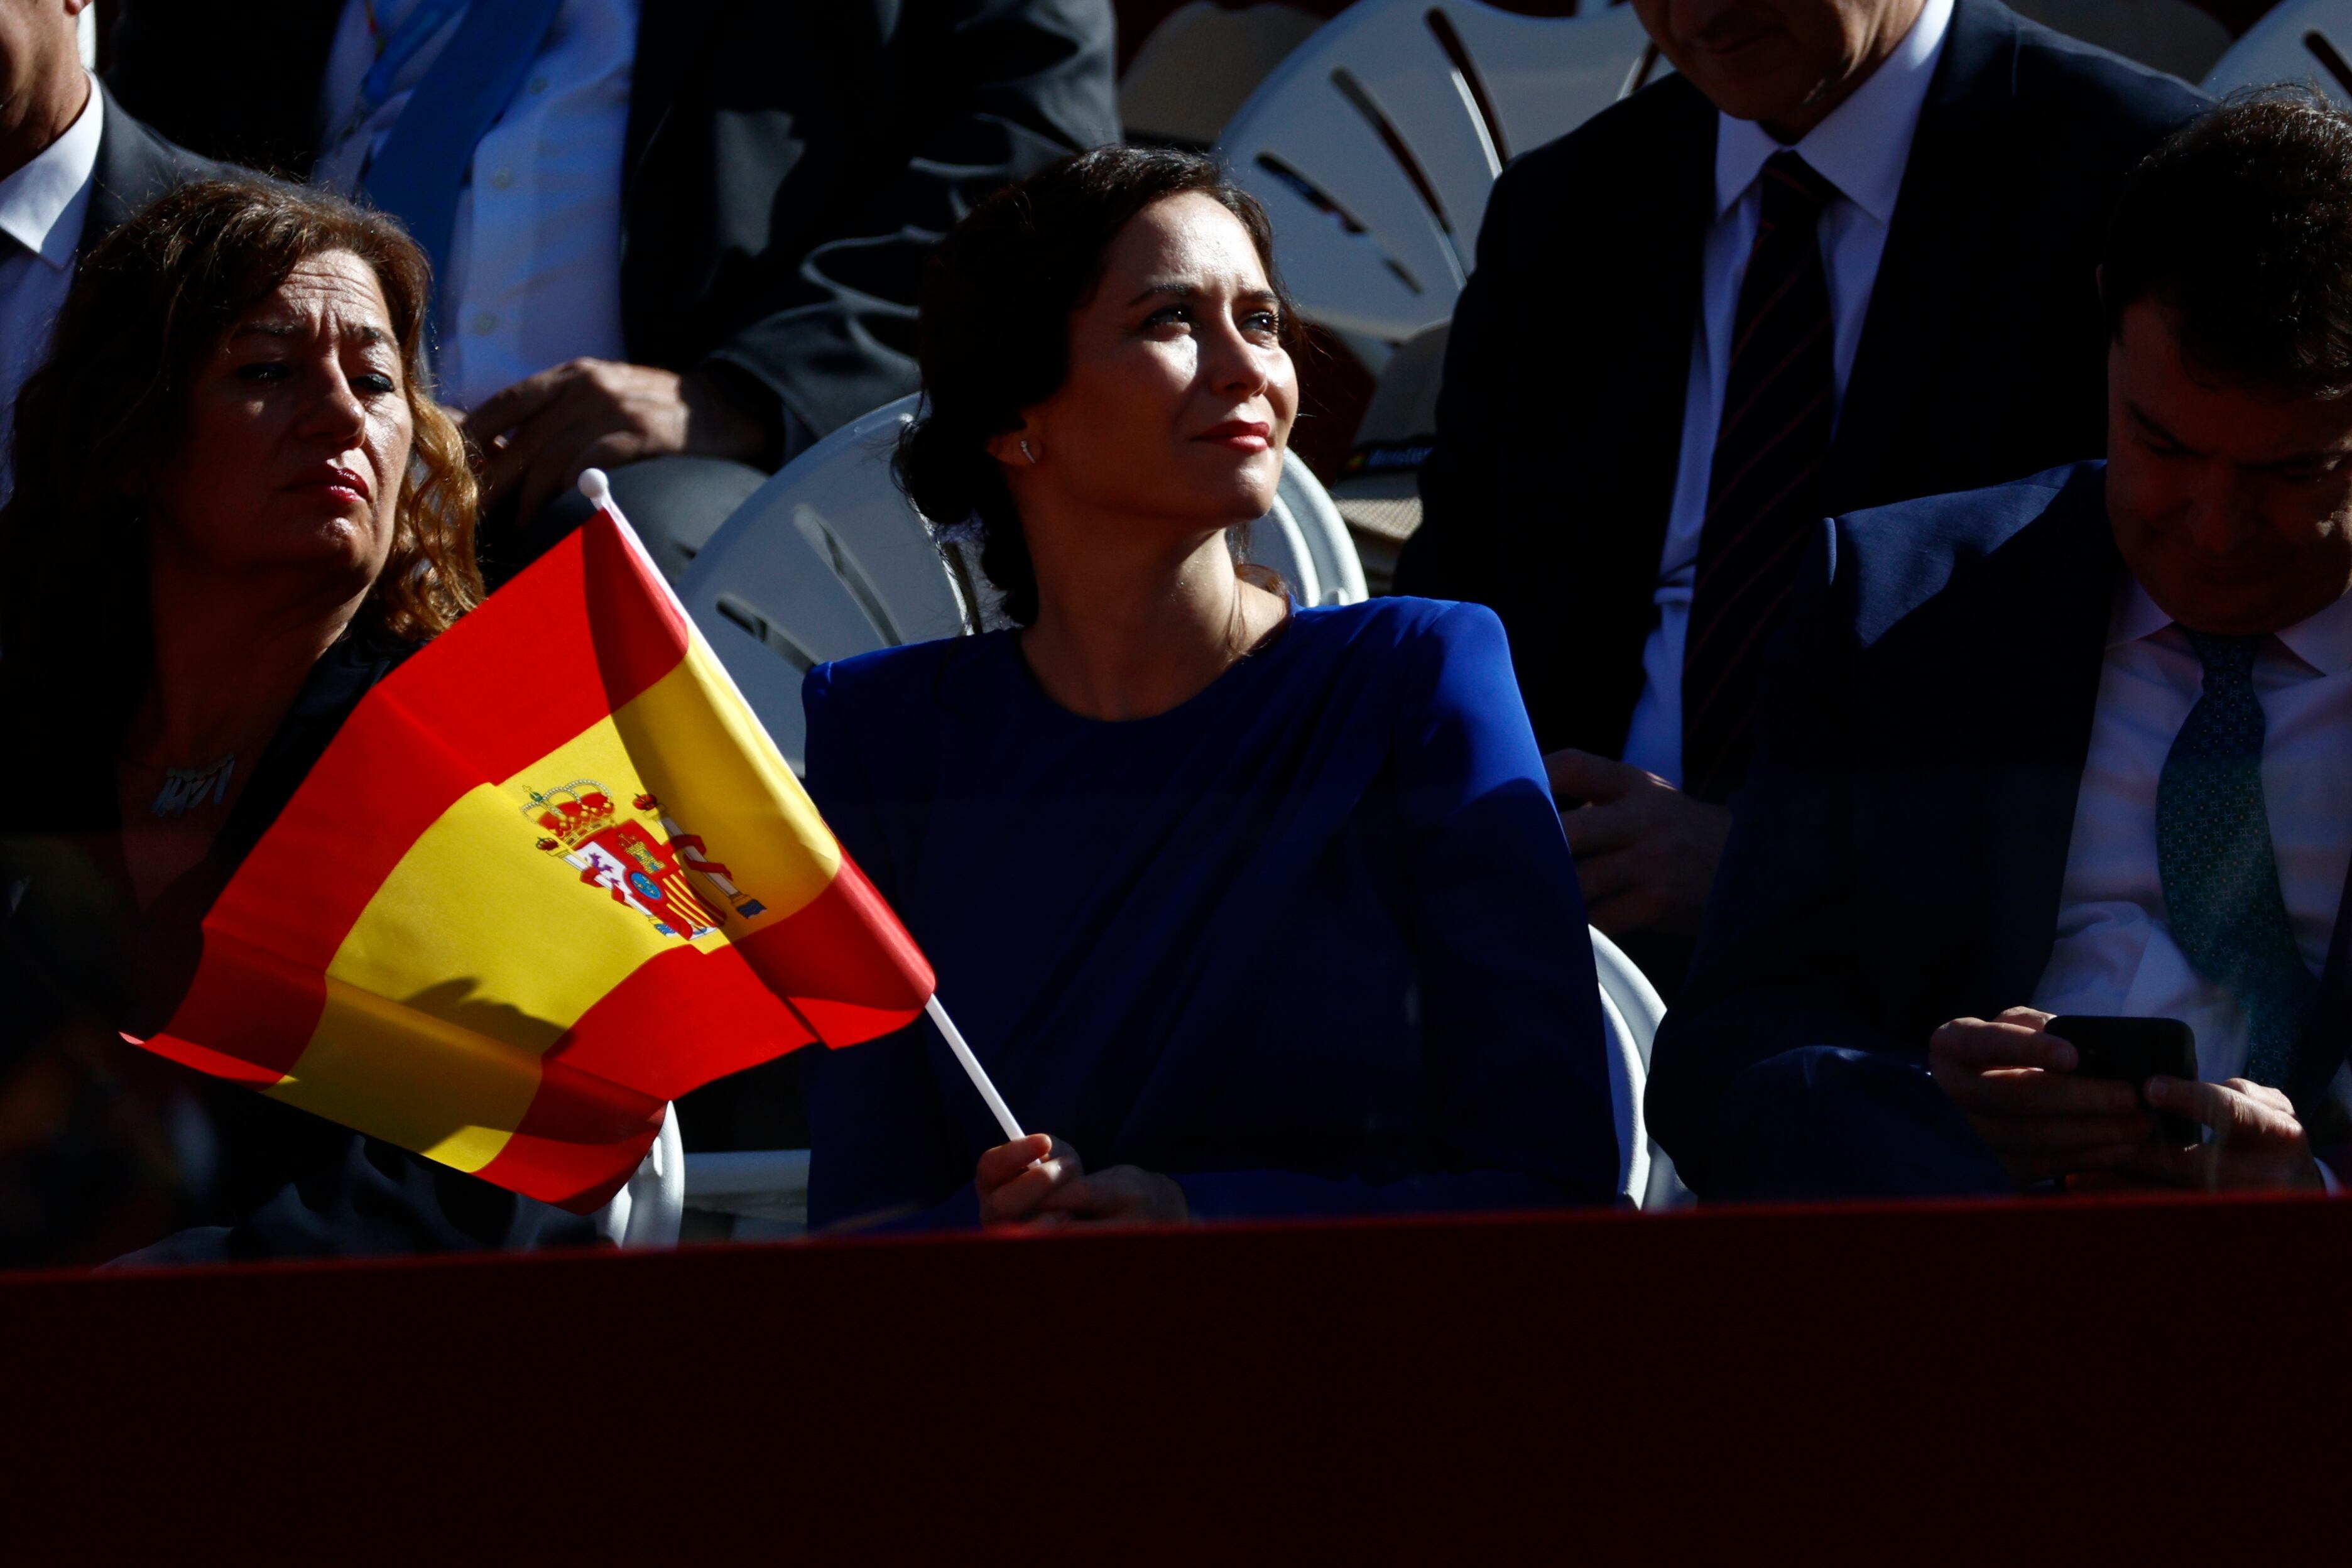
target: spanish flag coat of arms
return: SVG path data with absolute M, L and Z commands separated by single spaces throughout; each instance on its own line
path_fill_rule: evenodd
M 708 1081 L 812 1043 L 843 1046 L 894 1030 L 921 1013 L 934 984 L 929 965 L 888 908 L 844 852 L 625 523 L 608 508 L 368 693 L 204 920 L 204 954 L 189 993 L 149 1049 L 529 1195 L 585 1213 L 624 1185 L 660 1131 L 666 1102 Z

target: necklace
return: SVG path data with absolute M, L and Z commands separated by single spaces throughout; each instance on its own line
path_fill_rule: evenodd
M 163 784 L 150 809 L 158 819 L 175 819 L 198 807 L 223 803 L 236 763 L 234 752 L 201 768 L 164 768 Z

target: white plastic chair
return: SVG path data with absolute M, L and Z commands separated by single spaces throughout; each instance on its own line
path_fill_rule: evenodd
M 1237 182 L 1261 198 L 1274 220 L 1279 265 L 1304 313 L 1335 330 L 1394 342 L 1448 319 L 1469 267 L 1491 184 L 1510 157 L 1566 133 L 1664 68 L 1630 5 L 1598 5 L 1573 18 L 1530 18 L 1469 0 L 1359 0 L 1313 36 L 1267 78 L 1228 123 L 1217 151 Z
M 701 1212 L 734 1216 L 730 1236 L 736 1239 L 782 1239 L 805 1233 L 810 1154 L 808 1150 L 701 1152 L 685 1156 L 684 1204 Z
M 1627 955 L 1596 928 L 1590 931 L 1610 1053 L 1611 1089 L 1621 1157 L 1620 1193 L 1645 1211 L 1688 1205 L 1693 1197 L 1675 1174 L 1671 1158 L 1647 1135 L 1642 1108 L 1654 1037 L 1666 1008 L 1659 994 Z
M 900 432 L 913 417 L 919 400 L 911 395 L 871 412 L 811 447 L 763 485 L 713 534 L 678 583 L 679 597 L 788 761 L 797 769 L 804 765 L 805 727 L 800 701 L 801 678 L 815 664 L 886 647 L 979 630 L 989 621 L 990 599 L 974 566 L 958 551 L 951 564 L 897 485 L 889 465 Z M 1347 528 L 1312 472 L 1294 455 L 1286 458 L 1274 510 L 1250 527 L 1246 556 L 1278 572 L 1302 605 L 1359 603 L 1368 592 Z
M 816 664 L 899 644 L 959 635 L 969 627 L 975 613 L 889 474 L 890 454 L 915 405 L 911 396 L 873 411 L 811 447 L 751 496 L 713 534 L 678 583 L 679 597 L 781 750 L 796 769 L 803 764 L 805 733 L 800 701 L 801 678 Z
M 658 1249 L 676 1246 L 679 1238 L 687 1193 L 688 1162 L 683 1151 L 677 1107 L 668 1106 L 662 1128 L 655 1142 L 626 1185 L 592 1216 L 599 1232 L 623 1249 Z
M 1265 77 L 1321 26 L 1321 19 L 1309 11 L 1274 0 L 1231 8 L 1209 0 L 1188 0 L 1162 17 L 1136 50 L 1118 85 L 1120 119 L 1130 141 L 1169 142 L 1204 148 L 1214 142 L 1232 114 Z
M 2219 96 L 2246 87 L 2288 82 L 2307 82 L 2339 104 L 2352 105 L 2352 0 L 2283 0 L 2234 43 L 2200 84 L 2206 91 Z

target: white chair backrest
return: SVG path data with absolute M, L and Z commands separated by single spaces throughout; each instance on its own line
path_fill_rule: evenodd
M 899 644 L 954 636 L 967 630 L 974 614 L 929 535 L 892 479 L 889 462 L 900 432 L 912 418 L 916 399 L 909 396 L 871 412 L 811 447 L 756 491 L 718 529 L 678 583 L 679 597 L 782 751 L 796 769 L 803 766 L 805 735 L 800 700 L 801 679 L 814 665 Z
M 1300 605 L 1329 605 L 1360 603 L 1368 597 L 1368 588 L 1358 553 L 1345 523 L 1325 488 L 1296 453 L 1286 453 L 1273 510 L 1251 526 L 1243 545 L 1246 559 L 1278 571 Z
M 734 1239 L 780 1239 L 806 1233 L 810 1151 L 799 1149 L 695 1153 L 685 1156 L 684 1205 L 704 1214 L 731 1215 L 726 1233 Z
M 1621 1156 L 1620 1192 L 1644 1211 L 1679 1206 L 1693 1200 L 1676 1176 L 1670 1157 L 1647 1136 L 1642 1108 L 1654 1037 L 1666 1008 L 1658 993 L 1632 960 L 1596 928 L 1590 932 L 1610 1051 L 1611 1089 Z
M 1598 5 L 1573 18 L 1527 18 L 1471 0 L 1359 0 L 1316 33 L 1267 78 L 1228 123 L 1217 151 L 1235 179 L 1265 203 L 1274 221 L 1280 267 L 1304 313 L 1333 329 L 1395 341 L 1448 319 L 1468 269 L 1491 184 L 1509 158 L 1564 134 L 1643 81 L 1655 58 L 1630 5 Z
M 1137 48 L 1118 85 L 1120 119 L 1129 140 L 1171 141 L 1201 147 L 1213 142 L 1233 113 L 1265 78 L 1320 26 L 1322 19 L 1299 6 L 1278 3 L 1250 4 L 1236 9 L 1207 0 L 1186 0 L 1161 19 Z
M 659 1249 L 676 1246 L 679 1239 L 688 1180 L 688 1163 L 683 1150 L 677 1107 L 667 1106 L 664 1124 L 655 1142 L 628 1183 L 602 1208 L 590 1216 L 599 1233 L 617 1246 L 628 1249 Z
M 2338 104 L 2352 104 L 2352 0 L 2283 0 L 2236 40 L 2201 83 L 2204 89 L 2218 96 L 2243 88 L 2285 82 L 2308 82 Z
M 871 412 L 809 448 L 758 489 L 716 531 L 678 583 L 679 597 L 794 769 L 804 765 L 805 727 L 800 700 L 801 679 L 814 665 L 885 647 L 982 629 L 990 597 L 960 552 L 952 566 L 897 485 L 889 464 L 899 433 L 913 417 L 919 399 L 910 395 Z M 1313 473 L 1293 454 L 1287 456 L 1274 510 L 1246 535 L 1245 555 L 1279 572 L 1302 605 L 1346 604 L 1367 597 L 1363 574 L 1343 521 Z

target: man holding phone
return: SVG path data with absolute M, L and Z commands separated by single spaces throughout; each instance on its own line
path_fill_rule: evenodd
M 2131 175 L 2114 215 L 2100 279 L 2110 334 L 2108 458 L 2000 487 L 1860 512 L 1823 524 L 1760 686 L 1758 762 L 1742 795 L 1688 993 L 1659 1035 L 1646 1105 L 1652 1130 L 1702 1195 L 1762 1197 L 1999 1192 L 2050 1182 L 2320 1189 L 2352 1149 L 2352 957 L 2344 889 L 2352 857 L 2352 115 L 2297 90 L 2231 102 L 2169 140 Z M 2118 1016 L 2186 1024 L 2195 1060 L 2140 1078 L 2132 1040 L 2156 1041 Z M 2197 1143 L 2158 1137 L 2158 1115 L 2210 1130 Z

